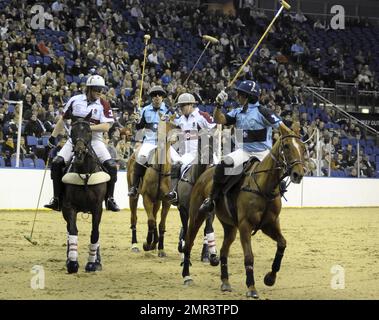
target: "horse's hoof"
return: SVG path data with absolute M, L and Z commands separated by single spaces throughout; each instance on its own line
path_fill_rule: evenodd
M 194 283 L 191 277 L 190 276 L 186 276 L 184 279 L 184 284 L 185 286 L 189 286 L 193 284 Z
M 150 251 L 151 249 L 151 245 L 147 244 L 149 243 L 144 242 L 143 245 L 143 250 L 146 251 Z
M 218 266 L 219 264 L 219 259 L 216 254 L 211 254 L 210 257 L 209 261 L 211 266 Z
M 276 274 L 272 272 L 268 272 L 264 278 L 264 284 L 267 286 L 273 286 L 275 284 L 276 278 Z
M 232 288 L 230 284 L 228 283 L 222 283 L 221 287 L 221 291 L 226 292 L 232 292 Z
M 100 271 L 102 270 L 102 266 L 101 263 L 96 262 L 92 263 L 93 262 L 89 262 L 86 264 L 85 271 L 88 272 L 93 272 Z
M 78 271 L 79 267 L 79 263 L 77 261 L 73 261 L 69 260 L 66 262 L 67 272 L 70 274 L 79 272 Z
M 259 296 L 256 290 L 249 290 L 246 294 L 247 297 L 250 298 L 259 299 Z
M 158 257 L 165 258 L 163 257 L 167 257 L 167 255 L 163 250 L 159 250 L 158 255 Z
M 133 244 L 132 245 L 132 250 L 131 248 L 132 252 L 139 253 L 140 251 L 136 243 L 135 243 Z

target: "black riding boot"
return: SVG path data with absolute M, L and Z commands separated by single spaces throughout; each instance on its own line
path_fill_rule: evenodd
M 146 169 L 147 168 L 141 165 L 137 162 L 135 162 L 134 167 L 134 172 L 132 182 L 132 184 L 129 189 L 128 196 L 133 197 L 137 197 L 138 192 L 138 188 L 140 181 L 143 177 L 145 173 Z
M 111 178 L 109 182 L 108 180 L 107 187 L 107 191 L 105 201 L 107 211 L 108 210 L 114 211 L 115 212 L 120 211 L 120 209 L 114 199 L 114 194 L 115 184 L 117 180 L 117 167 L 115 161 L 111 159 L 106 161 L 103 164 L 104 166 Z
M 171 166 L 171 190 L 166 196 L 167 200 L 173 205 L 177 206 L 178 205 L 178 201 L 177 188 L 178 182 L 180 178 L 181 170 L 181 164 L 176 164 Z
M 53 190 L 54 196 L 50 202 L 50 203 L 43 206 L 47 208 L 57 211 L 61 211 L 64 186 L 62 182 L 63 173 L 65 165 L 65 162 L 63 158 L 59 156 L 56 156 L 52 162 L 51 169 L 51 178 L 53 181 Z
M 224 172 L 225 166 L 224 162 L 222 162 L 216 166 L 214 175 L 212 188 L 210 196 L 204 200 L 203 204 L 200 206 L 199 211 L 202 213 L 208 213 L 213 211 L 215 207 L 215 204 L 222 192 L 223 187 L 225 178 L 224 177 Z

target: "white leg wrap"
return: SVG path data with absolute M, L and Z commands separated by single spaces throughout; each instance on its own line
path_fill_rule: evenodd
M 70 261 L 77 261 L 78 259 L 78 236 L 68 235 L 68 242 L 69 248 L 68 257 Z
M 207 245 L 208 244 L 208 240 L 207 235 L 205 237 L 204 235 L 203 244 Z
M 94 263 L 96 261 L 97 255 L 97 250 L 99 246 L 99 244 L 98 242 L 94 244 L 90 244 L 89 247 L 89 251 L 88 262 Z
M 209 253 L 212 254 L 216 254 L 217 250 L 216 252 L 216 247 L 215 236 L 214 232 L 210 233 L 209 233 L 206 235 L 208 242 Z

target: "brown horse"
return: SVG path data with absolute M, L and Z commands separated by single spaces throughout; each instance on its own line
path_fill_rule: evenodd
M 169 134 L 170 131 L 176 128 L 175 124 L 172 122 L 176 115 L 166 116 L 160 115 L 161 120 L 158 125 L 158 145 L 154 152 L 151 164 L 147 168 L 143 179 L 139 187 L 139 194 L 142 194 L 144 207 L 148 217 L 148 233 L 146 241 L 142 246 L 145 251 L 155 250 L 158 242 L 158 257 L 165 257 L 164 246 L 164 236 L 166 225 L 166 220 L 170 204 L 164 197 L 170 191 L 171 181 L 171 167 L 170 148 L 171 144 Z M 137 223 L 137 211 L 138 197 L 129 197 L 129 202 L 131 213 L 132 245 L 132 251 L 138 252 L 136 227 Z M 139 151 L 137 149 L 128 162 L 127 171 L 127 177 L 128 185 L 131 185 L 133 176 L 135 159 L 135 153 Z M 161 217 L 159 225 L 159 235 L 157 229 L 157 214 L 162 204 Z
M 236 209 L 233 216 L 229 214 L 230 210 L 227 206 L 226 196 L 221 196 L 216 205 L 215 212 L 224 229 L 224 238 L 220 254 L 221 269 L 222 291 L 231 291 L 229 280 L 227 261 L 230 246 L 235 239 L 238 228 L 244 255 L 244 261 L 246 273 L 247 297 L 258 298 L 258 293 L 255 287 L 254 272 L 253 266 L 254 260 L 251 244 L 252 232 L 256 233 L 260 229 L 277 243 L 277 248 L 271 272 L 267 273 L 264 279 L 264 283 L 269 286 L 275 285 L 276 275 L 279 270 L 286 245 L 286 241 L 281 232 L 279 220 L 279 216 L 281 209 L 281 199 L 279 191 L 279 184 L 284 177 L 289 176 L 292 183 L 300 183 L 304 174 L 304 162 L 303 155 L 305 150 L 298 131 L 294 132 L 284 126 L 280 126 L 280 137 L 264 160 L 260 163 L 256 162 L 245 170 L 244 175 L 228 195 L 228 199 L 233 199 Z M 190 214 L 190 220 L 184 249 L 185 257 L 182 274 L 185 284 L 192 284 L 192 280 L 189 271 L 191 250 L 197 233 L 207 214 L 199 213 L 199 208 L 205 198 L 209 195 L 212 185 L 214 168 L 210 168 L 201 175 L 194 186 L 191 199 Z

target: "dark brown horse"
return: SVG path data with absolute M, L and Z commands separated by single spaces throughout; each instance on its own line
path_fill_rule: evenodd
M 281 209 L 281 199 L 279 191 L 279 184 L 284 177 L 289 176 L 292 183 L 300 183 L 304 174 L 304 162 L 303 155 L 305 150 L 298 134 L 283 126 L 280 126 L 280 137 L 264 160 L 259 163 L 255 162 L 251 167 L 247 168 L 243 176 L 228 196 L 234 202 L 236 210 L 231 216 L 225 196 L 221 196 L 216 205 L 215 212 L 224 229 L 224 238 L 220 254 L 221 269 L 222 291 L 231 291 L 229 280 L 227 261 L 230 246 L 235 239 L 237 230 L 239 230 L 241 242 L 244 254 L 244 261 L 246 273 L 247 297 L 258 298 L 258 293 L 255 287 L 254 272 L 253 266 L 254 260 L 251 244 L 252 233 L 261 230 L 278 244 L 271 271 L 266 274 L 263 282 L 270 287 L 275 283 L 276 275 L 279 270 L 286 245 L 286 241 L 281 232 L 279 220 L 279 216 Z M 193 189 L 191 200 L 189 226 L 184 249 L 185 257 L 182 274 L 185 284 L 193 283 L 189 272 L 190 262 L 190 255 L 194 240 L 198 231 L 206 216 L 198 211 L 204 199 L 210 194 L 214 168 L 210 168 L 198 179 Z
M 68 242 L 67 245 L 67 258 L 66 265 L 68 273 L 76 273 L 79 267 L 77 249 L 78 243 L 77 212 L 89 212 L 92 216 L 92 224 L 91 241 L 88 262 L 85 269 L 88 272 L 100 271 L 102 268 L 100 255 L 99 234 L 99 227 L 102 215 L 102 203 L 105 199 L 107 188 L 107 183 L 109 176 L 103 172 L 101 165 L 96 155 L 91 146 L 92 133 L 90 127 L 89 121 L 92 112 L 84 119 L 76 119 L 72 117 L 73 122 L 71 132 L 71 136 L 74 152 L 74 157 L 69 170 L 71 172 L 62 179 L 66 183 L 63 197 L 62 208 L 63 217 L 67 223 Z
M 148 234 L 146 240 L 142 246 L 145 251 L 155 250 L 158 242 L 158 257 L 165 257 L 164 246 L 164 234 L 166 230 L 166 219 L 171 204 L 165 198 L 166 194 L 170 191 L 171 183 L 171 166 L 170 147 L 171 145 L 169 132 L 177 127 L 173 122 L 175 115 L 169 117 L 161 115 L 161 120 L 158 125 L 158 145 L 154 152 L 152 164 L 147 167 L 144 177 L 139 188 L 139 193 L 143 198 L 143 203 L 148 219 Z M 138 252 L 136 224 L 137 226 L 137 211 L 138 197 L 129 197 L 129 202 L 131 213 L 132 245 L 132 251 Z M 127 171 L 127 177 L 128 185 L 131 185 L 134 170 L 135 156 L 135 152 L 128 162 Z M 159 225 L 159 230 L 157 230 L 157 214 L 162 204 L 161 217 Z
M 179 238 L 178 251 L 182 254 L 184 245 L 186 233 L 187 233 L 189 216 L 190 202 L 193 187 L 200 176 L 210 165 L 202 162 L 206 161 L 200 161 L 200 163 L 193 164 L 190 168 L 186 170 L 181 178 L 178 182 L 177 188 L 178 198 L 178 208 L 180 215 L 182 226 Z M 216 266 L 220 263 L 216 253 L 209 252 L 210 248 L 215 246 L 213 223 L 214 218 L 214 214 L 210 214 L 207 218 L 204 230 L 204 239 L 207 239 L 203 246 L 201 254 L 201 262 L 209 262 L 212 266 Z M 212 140 L 202 148 L 199 142 L 199 154 L 198 159 L 202 159 L 202 155 L 208 155 L 207 159 L 212 158 L 213 152 L 213 142 Z M 210 244 L 208 241 L 209 237 L 213 237 Z

